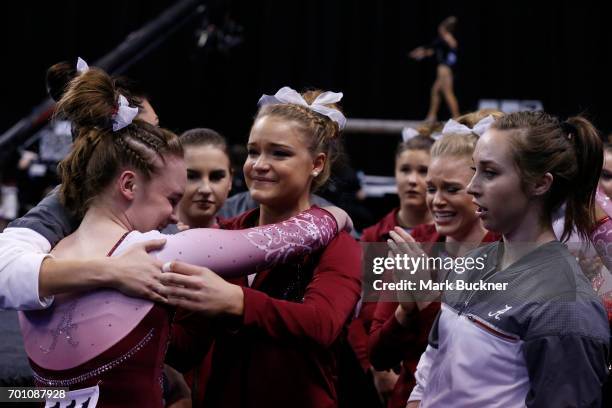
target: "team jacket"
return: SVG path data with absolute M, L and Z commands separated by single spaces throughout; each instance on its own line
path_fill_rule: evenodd
M 415 374 L 417 383 L 408 401 L 421 400 L 420 407 L 588 407 L 601 405 L 601 389 L 607 375 L 607 359 L 610 336 L 607 318 L 603 307 L 574 258 L 562 243 L 555 241 L 542 245 L 502 271 L 497 270 L 503 244 L 498 242 L 473 251 L 469 256 L 483 260 L 484 268 L 475 267 L 461 274 L 451 271 L 445 279 L 456 286 L 443 293 L 441 310 L 430 334 L 428 347 L 421 357 Z M 492 283 L 507 284 L 503 290 L 456 290 L 460 279 L 464 283 Z

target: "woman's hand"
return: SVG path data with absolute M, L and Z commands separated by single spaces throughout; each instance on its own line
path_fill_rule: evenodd
M 410 58 L 417 60 L 421 60 L 432 55 L 432 51 L 431 50 L 424 47 L 417 47 L 408 54 Z
M 321 207 L 325 210 L 331 213 L 334 217 L 338 226 L 338 231 L 342 231 L 351 232 L 353 229 L 353 224 L 352 220 L 346 211 L 338 207 L 334 206 L 327 206 L 325 207 Z
M 162 262 L 149 254 L 149 252 L 162 249 L 165 244 L 165 239 L 158 239 L 132 245 L 131 247 L 119 256 L 107 258 L 101 261 L 111 276 L 110 286 L 129 296 L 144 298 L 154 301 L 166 303 L 166 299 L 163 295 L 164 288 L 159 279 L 162 274 Z
M 400 299 L 398 299 L 400 306 L 396 312 L 396 318 L 401 322 L 414 308 L 415 300 L 419 310 L 426 308 L 434 300 L 438 298 L 439 294 L 437 291 L 420 290 L 420 282 L 426 282 L 434 280 L 431 273 L 427 268 L 422 267 L 413 271 L 404 271 L 400 276 L 404 278 L 408 278 L 415 283 L 417 289 L 409 292 L 409 299 L 406 293 L 400 293 Z M 399 227 L 395 227 L 389 234 L 391 238 L 387 240 L 390 250 L 390 256 L 397 256 L 413 258 L 422 258 L 422 265 L 427 263 L 427 257 L 424 251 L 411 235 Z
M 41 265 L 39 276 L 39 296 L 44 297 L 60 294 L 103 288 L 113 288 L 129 296 L 147 299 L 158 302 L 165 302 L 166 300 L 162 294 L 163 286 L 158 279 L 161 274 L 162 263 L 154 257 L 149 255 L 148 252 L 161 249 L 165 244 L 165 240 L 159 239 L 136 244 L 132 246 L 120 256 L 88 259 L 66 259 L 49 257 L 44 259 Z
M 165 287 L 164 292 L 170 304 L 175 306 L 213 316 L 224 314 L 236 316 L 242 316 L 244 309 L 244 295 L 242 289 L 237 285 L 229 283 L 207 268 L 176 261 L 164 264 L 163 268 L 164 272 L 159 279 Z

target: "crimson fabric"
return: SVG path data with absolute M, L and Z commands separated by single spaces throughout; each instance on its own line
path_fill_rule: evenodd
M 397 207 L 383 217 L 380 221 L 373 225 L 364 229 L 361 236 L 360 240 L 363 242 L 385 242 L 389 238 L 389 231 L 393 230 L 393 228 L 400 225 L 397 222 L 397 215 L 400 209 L 401 208 Z
M 369 357 L 374 368 L 380 370 L 392 369 L 401 363 L 401 367 L 399 377 L 388 403 L 388 408 L 404 408 L 407 400 L 415 384 L 414 373 L 421 355 L 427 346 L 428 335 L 440 308 L 440 303 L 433 303 L 417 313 L 412 314 L 406 326 L 402 326 L 395 317 L 395 311 L 400 303 L 394 302 L 380 302 L 376 306 L 369 336 Z M 433 251 L 433 244 L 444 242 L 445 238 L 437 232 L 433 224 L 424 224 L 414 228 L 411 234 L 417 242 L 421 242 L 425 251 L 430 255 Z M 483 239 L 483 243 L 492 242 L 500 239 L 499 234 L 488 232 Z
M 348 331 L 348 340 L 364 371 L 370 370 L 371 366 L 368 356 L 368 335 L 376 306 L 376 302 L 364 302 L 361 306 L 358 316 L 350 323 Z M 400 208 L 397 207 L 384 216 L 378 223 L 364 229 L 360 238 L 361 242 L 385 242 L 390 237 L 389 232 L 396 226 L 398 226 L 397 217 Z
M 202 404 L 210 375 L 212 360 L 212 349 L 214 346 L 214 342 L 205 340 L 202 346 L 205 349 L 196 355 L 192 356 L 194 365 L 188 372 L 184 373 L 185 380 L 191 390 L 192 403 L 197 406 Z M 191 319 L 191 313 L 182 309 L 177 309 L 175 321 L 173 328 L 173 333 L 181 329 L 176 327 L 182 324 L 183 321 Z M 206 339 L 212 339 L 208 335 Z
M 214 327 L 201 330 L 195 325 L 182 324 L 172 333 L 179 348 L 172 347 L 172 357 L 188 363 L 189 347 L 201 353 L 209 341 L 205 333 L 215 333 L 211 372 L 204 399 L 204 407 L 338 407 L 336 349 L 340 333 L 352 314 L 360 294 L 361 255 L 359 244 L 348 234 L 342 231 L 322 252 L 308 256 L 298 263 L 287 264 L 259 273 L 249 289 L 246 278 L 235 279 L 231 281 L 242 286 L 244 294 L 244 315 L 238 322 L 225 317 L 212 322 Z M 221 228 L 238 229 L 256 225 L 260 211 L 256 209 L 223 223 Z
M 162 398 L 162 371 L 169 333 L 170 309 L 156 304 L 140 323 L 125 337 L 109 349 L 93 359 L 70 370 L 54 371 L 43 369 L 30 360 L 31 365 L 36 374 L 47 379 L 56 380 L 65 380 L 87 374 L 113 361 L 120 359 L 124 356 L 130 356 L 115 367 L 69 387 L 70 391 L 99 385 L 100 395 L 98 406 L 108 408 L 128 407 L 163 407 Z M 136 347 L 151 332 L 150 340 L 141 348 Z M 47 386 L 37 382 L 36 386 Z
M 70 391 L 99 385 L 100 394 L 97 406 L 108 408 L 131 407 L 163 407 L 163 388 L 162 377 L 165 354 L 169 343 L 170 323 L 175 308 L 156 304 L 133 330 L 116 344 L 93 359 L 69 370 L 47 370 L 29 360 L 31 367 L 36 374 L 47 380 L 66 380 L 84 376 L 88 378 L 68 387 Z M 106 255 L 110 257 L 127 235 L 127 232 Z M 43 387 L 49 385 L 36 381 L 36 385 Z M 110 364 L 110 369 L 104 371 L 99 369 Z M 87 344 L 78 344 L 86 348 Z

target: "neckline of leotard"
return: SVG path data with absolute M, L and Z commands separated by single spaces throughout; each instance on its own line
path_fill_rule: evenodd
M 106 257 L 110 257 L 113 253 L 130 233 L 132 231 L 127 231 L 129 232 L 125 232 L 123 236 L 118 240 L 108 253 Z

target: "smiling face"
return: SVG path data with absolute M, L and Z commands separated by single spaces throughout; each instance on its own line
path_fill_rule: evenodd
M 469 193 L 474 196 L 474 201 L 478 207 L 477 214 L 482 220 L 484 227 L 489 230 L 504 234 L 508 234 L 518 227 L 529 212 L 535 211 L 534 206 L 529 205 L 529 199 L 523 190 L 520 175 L 513 160 L 508 131 L 502 131 L 495 129 L 489 129 L 478 141 L 473 157 L 473 165 L 475 169 L 475 174 L 468 188 Z
M 425 208 L 426 182 L 426 177 L 430 161 L 430 157 L 429 153 L 423 150 L 405 150 L 396 156 L 395 172 L 395 176 L 401 208 Z
M 243 168 L 246 182 L 253 199 L 261 204 L 271 208 L 284 211 L 309 204 L 309 199 L 313 173 L 321 172 L 325 161 L 325 155 L 318 155 L 314 158 L 308 148 L 307 140 L 297 123 L 271 115 L 267 115 L 257 119 L 252 127 L 247 147 L 248 155 Z
M 215 216 L 226 200 L 230 190 L 232 181 L 229 158 L 221 148 L 213 145 L 187 145 L 185 149 L 185 161 L 187 169 L 187 185 L 182 199 L 179 204 L 179 220 L 193 228 L 209 227 L 214 224 Z
M 165 228 L 168 224 L 177 222 L 176 208 L 183 194 L 186 183 L 186 171 L 184 159 L 173 156 L 165 156 L 165 162 L 151 178 L 147 180 L 137 173 L 134 182 L 134 197 L 130 206 L 126 211 L 126 216 L 134 229 L 143 232 Z
M 438 233 L 452 238 L 456 240 L 461 240 L 477 227 L 479 222 L 476 212 L 476 207 L 472 202 L 472 196 L 467 193 L 467 186 L 474 172 L 470 169 L 470 162 L 467 157 L 459 156 L 438 156 L 431 161 L 426 181 L 427 187 L 427 205 L 431 213 Z

